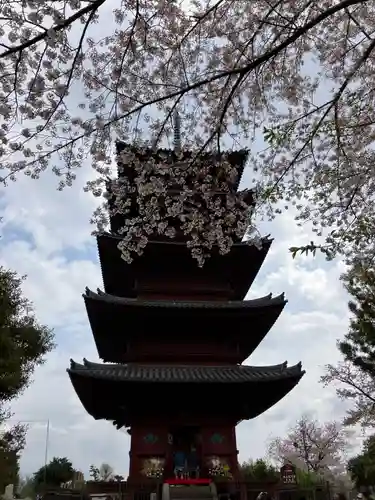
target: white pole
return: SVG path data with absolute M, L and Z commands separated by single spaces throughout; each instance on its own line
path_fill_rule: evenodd
M 44 487 L 46 487 L 47 479 L 47 465 L 48 455 L 49 439 L 50 423 L 49 419 L 47 420 L 46 433 L 45 449 L 44 470 Z
M 48 457 L 49 439 L 50 425 L 50 421 L 48 418 L 47 422 L 46 433 L 45 454 L 45 467 L 47 464 Z

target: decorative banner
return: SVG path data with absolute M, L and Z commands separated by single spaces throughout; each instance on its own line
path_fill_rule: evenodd
M 224 440 L 224 436 L 219 433 L 215 433 L 211 436 L 210 440 L 212 444 L 222 444 Z
M 207 458 L 207 465 L 210 478 L 211 477 L 219 477 L 232 478 L 232 476 L 229 465 L 225 459 L 216 456 L 212 456 Z
M 294 465 L 290 464 L 285 464 L 280 470 L 281 478 L 283 483 L 286 484 L 295 484 L 297 483 L 296 474 L 296 469 Z
M 142 461 L 144 462 L 141 471 L 144 476 L 151 478 L 160 478 L 163 476 L 165 461 L 165 459 L 158 457 L 150 457 Z
M 155 444 L 158 440 L 158 436 L 155 435 L 151 433 L 149 433 L 145 435 L 143 439 L 146 443 L 151 445 Z

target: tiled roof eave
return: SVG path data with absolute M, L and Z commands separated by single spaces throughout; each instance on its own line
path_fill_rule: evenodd
M 160 240 L 152 240 L 152 238 L 148 240 L 148 244 L 156 245 L 179 246 L 186 246 L 186 242 L 181 241 L 169 240 L 162 241 Z M 110 232 L 101 232 L 96 238 L 105 237 L 113 239 L 120 241 L 123 239 L 121 235 L 114 234 Z M 235 248 L 238 247 L 244 247 L 252 245 L 251 240 L 245 240 L 238 242 L 234 242 L 232 246 Z M 261 238 L 262 243 L 262 247 L 267 245 L 271 245 L 271 243 L 275 240 L 269 236 L 271 235 L 267 235 Z M 213 248 L 218 247 L 215 245 L 213 245 Z
M 116 368 L 120 366 L 119 363 L 104 363 L 92 362 L 83 357 L 83 363 L 77 363 L 72 359 L 70 360 L 71 368 L 76 368 L 78 367 L 82 369 L 90 368 L 97 369 L 102 369 L 104 365 L 107 368 Z M 240 365 L 242 369 L 250 369 L 253 371 L 261 372 L 266 371 L 282 371 L 288 368 L 287 360 L 283 362 L 278 364 L 272 365 L 262 365 L 256 366 L 244 365 Z M 187 368 L 197 366 L 201 368 L 206 368 L 221 369 L 227 367 L 222 365 L 209 365 L 207 366 L 187 364 L 185 365 L 180 364 L 177 366 Z M 169 366 L 171 365 L 165 364 L 157 364 L 156 366 Z M 298 364 L 294 366 L 299 366 L 302 364 L 298 363 Z M 239 367 L 235 364 L 235 368 Z M 145 365 L 149 367 L 149 364 Z
M 71 359 L 71 366 L 68 372 L 72 376 L 85 377 L 102 380 L 135 383 L 220 383 L 232 384 L 266 382 L 288 379 L 300 379 L 304 373 L 299 362 L 296 366 L 287 367 L 286 363 L 268 367 L 253 367 L 244 365 L 238 366 L 200 366 L 188 365 L 184 366 L 140 365 L 122 365 L 91 363 L 84 359 L 84 364 L 76 363 Z
M 272 298 L 272 294 L 256 299 L 240 301 L 195 301 L 173 300 L 148 300 L 133 298 L 127 298 L 111 295 L 99 290 L 95 293 L 87 287 L 83 296 L 85 300 L 92 300 L 126 306 L 143 307 L 168 308 L 225 309 L 243 310 L 255 308 L 280 305 L 285 306 L 287 302 L 284 293 Z

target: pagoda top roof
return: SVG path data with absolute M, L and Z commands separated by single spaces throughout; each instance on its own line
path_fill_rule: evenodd
M 150 300 L 135 298 L 130 298 L 120 297 L 108 294 L 98 289 L 96 294 L 87 287 L 83 296 L 86 299 L 90 299 L 113 304 L 137 307 L 170 308 L 211 309 L 233 309 L 237 310 L 242 309 L 260 308 L 269 306 L 284 305 L 287 303 L 284 293 L 274 297 L 270 293 L 266 296 L 257 299 L 232 301 L 220 300 L 203 300 L 197 301 L 175 300 Z
M 90 362 L 84 359 L 82 365 L 71 360 L 71 368 L 67 370 L 69 374 L 105 380 L 111 380 L 125 382 L 187 383 L 236 383 L 257 382 L 302 377 L 304 373 L 301 363 L 288 367 L 286 362 L 278 365 L 268 366 L 249 366 L 245 365 L 235 366 L 170 365 L 132 364 L 123 365 L 119 364 L 103 364 Z
M 121 141 L 116 141 L 116 150 L 117 154 L 121 153 L 126 147 L 133 153 L 138 155 L 143 160 L 148 159 L 146 158 L 163 159 L 170 158 L 171 164 L 176 161 L 193 160 L 196 156 L 198 152 L 186 149 L 177 152 L 172 149 L 162 148 L 157 149 L 149 147 L 144 148 L 135 145 L 131 145 Z M 199 160 L 214 161 L 218 161 L 225 154 L 228 162 L 237 169 L 237 177 L 232 187 L 236 192 L 241 181 L 246 162 L 250 151 L 243 149 L 236 151 L 224 151 L 220 153 L 212 151 L 204 151 L 198 154 Z M 119 166 L 118 171 L 118 176 L 121 177 L 124 173 L 123 169 Z M 121 165 L 121 161 L 117 163 Z

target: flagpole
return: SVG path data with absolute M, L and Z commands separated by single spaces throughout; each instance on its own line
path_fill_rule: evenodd
M 47 480 L 47 465 L 48 457 L 49 439 L 50 425 L 50 421 L 49 419 L 47 420 L 46 435 L 45 447 L 44 466 L 44 486 L 46 486 Z

